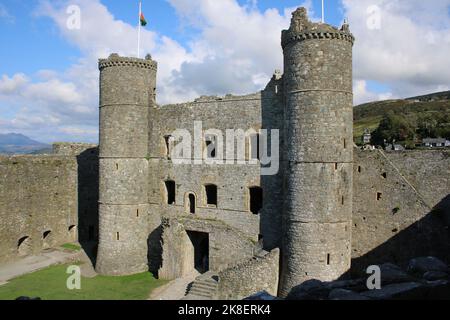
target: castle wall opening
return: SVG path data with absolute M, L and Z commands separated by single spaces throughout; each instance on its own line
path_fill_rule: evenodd
M 176 185 L 174 181 L 168 180 L 169 181 L 165 181 L 166 193 L 167 204 L 171 205 L 175 204 L 176 194 Z
M 217 186 L 215 185 L 209 184 L 211 185 L 205 185 L 206 203 L 208 205 L 212 206 L 216 206 L 218 205 L 217 196 Z
M 215 159 L 217 154 L 216 150 L 217 144 L 217 137 L 214 135 L 207 135 L 205 138 L 205 142 L 207 153 L 207 158 L 210 159 Z
M 50 230 L 48 230 L 44 232 L 42 237 L 43 241 L 43 248 L 46 249 L 51 247 L 52 245 L 52 231 Z
M 192 243 L 194 252 L 194 269 L 201 273 L 205 273 L 209 271 L 209 234 L 201 232 L 187 231 L 188 236 Z
M 17 246 L 18 251 L 18 255 L 22 257 L 23 256 L 25 256 L 31 253 L 31 241 L 30 237 L 26 236 L 19 239 L 18 244 L 18 248 Z
M 262 188 L 258 187 L 252 187 L 248 189 L 250 194 L 249 199 L 249 203 L 250 211 L 255 215 L 259 214 L 263 206 L 263 192 Z
M 195 195 L 191 193 L 191 194 L 188 195 L 187 204 L 187 208 L 189 209 L 189 213 L 194 214 L 196 213 L 196 199 Z
M 71 225 L 71 227 L 70 225 L 68 229 L 69 239 L 72 241 L 76 241 L 77 239 L 77 232 L 76 232 L 77 230 L 75 225 Z
M 261 149 L 260 140 L 261 138 L 259 134 L 253 134 L 255 135 L 251 135 L 250 139 L 251 159 L 254 160 L 262 160 L 260 159 Z

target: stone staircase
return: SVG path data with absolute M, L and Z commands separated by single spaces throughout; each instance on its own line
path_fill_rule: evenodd
M 187 290 L 187 295 L 181 300 L 213 300 L 217 299 L 218 285 L 218 275 L 213 272 L 208 272 L 203 274 L 196 278 L 194 282 L 190 286 Z

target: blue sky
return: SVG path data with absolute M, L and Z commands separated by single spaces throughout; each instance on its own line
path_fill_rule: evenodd
M 98 134 L 98 75 L 96 60 L 113 52 L 128 55 L 136 55 L 137 0 L 0 0 L 0 39 L 2 43 L 0 73 L 0 133 L 21 132 L 44 142 L 63 141 L 79 141 L 96 142 Z M 262 89 L 276 69 L 282 69 L 282 55 L 279 38 L 282 29 L 288 27 L 291 11 L 302 4 L 308 8 L 313 19 L 318 19 L 321 11 L 321 0 L 294 1 L 290 0 L 143 0 L 143 11 L 149 23 L 142 35 L 142 51 L 151 53 L 159 61 L 158 86 L 158 102 L 162 104 L 190 100 L 202 94 L 244 94 Z M 450 23 L 450 0 L 431 0 L 425 4 L 419 0 L 325 0 L 327 24 L 340 25 L 345 17 L 349 19 L 352 31 L 357 39 L 354 49 L 354 81 L 355 103 L 391 98 L 405 97 L 430 92 L 449 89 Z M 80 6 L 82 27 L 79 31 L 67 30 L 67 7 L 72 4 Z M 376 29 L 369 26 L 374 20 L 380 24 Z
M 0 65 L 0 74 L 13 74 L 17 72 L 34 73 L 42 69 L 50 69 L 58 71 L 62 71 L 69 67 L 81 54 L 78 48 L 67 42 L 60 34 L 52 19 L 38 15 L 37 10 L 39 0 L 20 1 L 16 0 L 1 0 L 1 6 L 7 10 L 11 18 L 0 20 L 0 38 L 2 42 L 8 44 L 8 50 L 0 50 L 0 59 L 9 63 Z M 166 0 L 143 0 L 143 11 L 147 20 L 151 24 L 151 28 L 185 45 L 197 34 L 198 30 L 185 24 L 180 23 L 175 9 Z M 138 0 L 103 0 L 101 1 L 117 19 L 123 20 L 131 25 L 136 24 L 136 18 L 138 7 Z M 281 11 L 288 7 L 294 7 L 300 5 L 303 1 L 289 0 L 261 0 L 256 3 L 259 10 L 266 10 L 272 8 L 276 8 Z M 327 23 L 338 24 L 343 20 L 343 14 L 339 0 L 327 0 L 326 6 L 327 12 Z M 317 13 L 321 11 L 321 0 L 311 1 Z M 245 0 L 239 0 L 239 4 L 251 6 L 253 2 Z

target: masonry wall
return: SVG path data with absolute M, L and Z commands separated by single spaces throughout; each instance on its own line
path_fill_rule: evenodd
M 203 151 L 205 147 L 205 135 L 209 129 L 220 130 L 223 135 L 223 155 L 229 157 L 230 153 L 226 146 L 226 130 L 241 130 L 278 129 L 280 136 L 280 150 L 283 144 L 282 126 L 282 80 L 275 76 L 264 91 L 246 96 L 202 97 L 190 103 L 162 106 L 151 110 L 152 120 L 149 126 L 151 128 L 149 154 L 149 195 L 150 208 L 149 216 L 155 216 L 177 218 L 192 218 L 196 221 L 201 221 L 211 238 L 220 237 L 225 241 L 216 241 L 213 251 L 228 252 L 211 256 L 212 266 L 217 269 L 233 263 L 233 257 L 249 257 L 241 247 L 232 248 L 233 239 L 226 239 L 222 225 L 229 229 L 231 233 L 241 234 L 254 244 L 263 237 L 265 248 L 271 248 L 280 246 L 281 228 L 282 184 L 282 168 L 278 168 L 274 175 L 264 176 L 261 172 L 261 165 L 258 161 L 248 163 L 251 145 L 248 138 L 245 142 L 245 159 L 248 164 L 216 164 L 194 163 L 194 160 L 204 160 Z M 191 155 L 180 155 L 175 159 L 169 158 L 166 137 L 172 135 L 177 130 L 186 130 L 191 136 Z M 165 265 L 159 260 L 165 249 L 154 240 L 161 233 L 161 228 L 157 226 L 157 219 L 152 219 L 150 230 L 149 253 L 151 270 Z M 253 214 L 250 210 L 250 187 L 261 187 L 263 191 L 263 207 L 259 214 Z M 205 186 L 210 184 L 217 185 L 217 205 L 207 205 Z M 174 181 L 176 185 L 175 203 L 168 205 L 165 181 Z M 188 198 L 190 193 L 195 196 L 196 207 L 195 214 L 189 213 Z M 199 137 L 195 140 L 194 121 L 201 121 L 201 129 Z M 194 151 L 195 142 L 201 149 L 201 155 L 197 157 Z M 177 164 L 173 160 L 190 160 L 189 164 Z M 237 142 L 231 158 L 236 160 Z
M 326 24 L 309 22 L 305 8 L 301 8 L 294 11 L 289 30 L 282 31 L 282 44 L 284 56 L 284 73 L 286 157 L 282 256 L 282 264 L 280 294 L 286 297 L 292 288 L 310 279 L 318 279 L 324 281 L 335 280 L 350 269 L 350 256 L 352 201 L 353 150 L 352 146 L 353 126 L 352 81 L 352 48 L 354 39 L 346 25 L 339 29 Z
M 276 297 L 278 289 L 279 269 L 280 249 L 275 249 L 262 258 L 255 258 L 225 270 L 219 272 L 219 284 L 218 291 L 220 300 L 240 300 L 250 296 L 258 292 L 265 291 Z
M 96 243 L 98 240 L 98 210 L 99 172 L 98 145 L 81 143 L 55 143 L 53 146 L 53 154 L 63 156 L 75 158 L 77 163 L 78 213 L 78 239 L 80 243 Z
M 254 254 L 256 246 L 255 241 L 218 220 L 210 220 L 189 216 L 176 218 L 163 218 L 163 227 L 161 243 L 162 245 L 162 257 L 161 266 L 158 273 L 159 277 L 165 279 L 173 279 L 187 275 L 194 272 L 193 253 L 194 248 L 192 243 L 188 236 L 187 232 L 196 232 L 207 233 L 209 236 L 209 270 L 217 272 L 250 259 Z
M 0 262 L 11 261 L 25 255 L 38 253 L 44 249 L 60 245 L 77 240 L 78 217 L 77 162 L 76 157 L 50 155 L 48 156 L 24 156 L 0 157 Z
M 148 240 L 147 226 L 149 209 L 147 181 L 148 173 L 148 155 L 149 121 L 150 109 L 154 103 L 157 63 L 148 56 L 142 59 L 120 57 L 116 54 L 112 54 L 108 59 L 99 60 L 100 78 L 100 130 L 99 138 L 100 142 L 99 167 L 99 238 L 98 255 L 96 263 L 96 272 L 105 275 L 124 275 L 148 271 L 148 258 L 146 245 Z
M 448 217 L 450 213 L 449 199 L 450 189 L 450 168 L 449 151 L 427 151 L 387 152 L 377 151 L 355 151 L 354 182 L 354 201 L 352 243 L 352 273 L 361 273 L 368 265 L 391 262 L 403 265 L 407 263 L 410 258 L 426 255 L 436 256 L 449 262 L 450 242 Z

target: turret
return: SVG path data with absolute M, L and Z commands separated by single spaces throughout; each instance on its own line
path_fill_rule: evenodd
M 150 108 L 155 102 L 155 94 L 157 63 L 148 56 L 144 59 L 126 58 L 113 54 L 107 59 L 99 60 L 100 78 L 100 146 L 99 235 L 99 245 L 96 268 L 98 273 L 106 275 L 123 275 L 148 271 L 147 249 L 148 225 L 148 179 L 149 118 Z
M 309 22 L 305 8 L 299 8 L 293 14 L 290 29 L 282 32 L 282 45 L 284 53 L 284 74 L 286 154 L 287 160 L 284 186 L 285 196 L 283 224 L 282 267 L 280 290 L 280 296 L 286 296 L 292 288 L 310 279 L 326 281 L 336 280 L 349 270 L 351 258 L 352 179 L 353 165 L 353 106 L 352 83 L 352 48 L 354 40 L 347 23 L 340 29 L 321 23 Z

